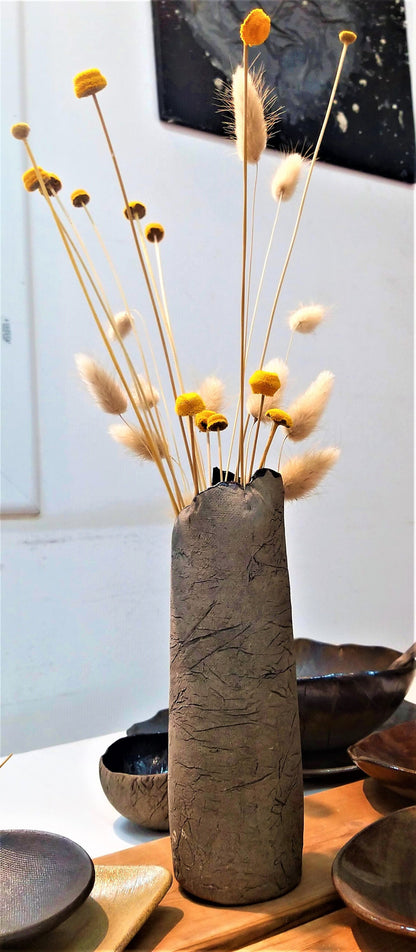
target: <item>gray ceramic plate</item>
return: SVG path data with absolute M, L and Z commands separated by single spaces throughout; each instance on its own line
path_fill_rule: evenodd
M 374 925 L 391 932 L 416 938 L 416 874 L 415 853 L 416 831 L 416 806 L 411 806 L 392 813 L 366 827 L 345 844 L 335 857 L 332 869 L 332 875 L 335 887 L 343 900 L 359 917 Z
M 94 884 L 95 874 L 93 862 L 86 852 L 77 844 L 68 838 L 45 832 L 26 830 L 8 830 L 0 832 L 1 861 L 0 866 L 0 891 L 2 899 L 2 910 L 0 934 L 0 943 L 2 947 L 16 944 L 52 929 L 66 918 L 82 903 L 91 891 Z

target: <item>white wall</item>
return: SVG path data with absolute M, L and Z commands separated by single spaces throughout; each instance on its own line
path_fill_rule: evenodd
M 3 653 L 2 750 L 7 753 L 127 728 L 167 704 L 168 676 L 170 514 L 155 471 L 126 458 L 107 435 L 107 420 L 90 402 L 78 380 L 72 354 L 83 350 L 104 361 L 101 344 L 41 196 L 29 196 L 40 467 L 41 513 L 37 519 L 9 520 L 3 524 Z M 320 446 L 336 443 L 343 449 L 339 464 L 313 498 L 288 505 L 286 520 L 295 635 L 337 642 L 354 641 L 406 648 L 413 639 L 412 510 L 413 190 L 405 185 L 320 164 L 314 172 L 301 229 L 282 296 L 269 356 L 283 355 L 287 342 L 286 314 L 302 302 L 317 301 L 330 307 L 330 318 L 314 337 L 298 339 L 292 349 L 290 397 L 297 396 L 322 369 L 334 370 L 335 390 L 319 435 Z M 150 218 L 163 221 L 167 234 L 162 248 L 166 286 L 187 388 L 192 390 L 207 372 L 223 376 L 232 395 L 238 390 L 238 347 L 241 185 L 240 167 L 231 143 L 161 123 L 158 119 L 150 8 L 147 2 L 32 2 L 19 4 L 24 26 L 26 115 L 3 114 L 3 124 L 25 119 L 32 125 L 30 141 L 38 163 L 62 176 L 64 201 L 80 185 L 92 192 L 91 210 L 117 263 L 131 307 L 147 307 L 126 223 L 120 214 L 123 205 L 91 100 L 75 100 L 71 77 L 80 70 L 95 65 L 107 76 L 108 86 L 100 98 L 130 196 L 146 202 Z M 256 242 L 265 249 L 274 212 L 268 186 L 279 157 L 271 151 L 261 159 Z M 275 260 L 264 291 L 267 315 L 296 212 L 296 203 L 282 214 Z M 15 142 L 16 165 L 8 174 L 20 175 L 21 145 Z M 110 280 L 111 305 L 118 311 L 122 305 Z M 14 3 L 4 5 L 5 30 L 11 17 Z M 260 325 L 254 354 L 259 353 L 264 331 Z M 89 236 L 80 211 L 75 221 Z M 19 221 L 5 224 L 19 235 Z M 13 281 L 26 281 L 25 273 L 14 273 Z M 7 54 L 18 55 L 11 42 Z

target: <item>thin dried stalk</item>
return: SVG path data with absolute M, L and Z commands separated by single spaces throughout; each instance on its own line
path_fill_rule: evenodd
M 126 391 L 138 419 L 140 425 L 144 425 L 138 408 L 134 406 L 134 402 L 130 389 L 112 348 L 108 340 L 103 326 L 95 309 L 76 261 L 71 246 L 64 229 L 54 208 L 44 183 L 42 175 L 32 151 L 26 139 L 24 145 L 31 163 L 36 173 L 40 188 L 50 210 L 68 255 L 101 337 L 118 375 Z M 182 506 L 181 501 L 175 499 L 161 460 L 155 457 L 156 464 L 169 496 L 175 515 L 179 512 Z
M 281 290 L 291 256 L 299 227 L 302 214 L 312 174 L 318 157 L 319 151 L 329 118 L 342 70 L 347 50 L 347 45 L 343 43 L 340 57 L 331 93 L 326 112 L 315 148 L 308 172 L 302 195 L 296 220 L 285 261 L 283 267 L 277 288 L 268 324 L 262 353 L 259 365 L 261 369 L 266 354 L 273 322 Z

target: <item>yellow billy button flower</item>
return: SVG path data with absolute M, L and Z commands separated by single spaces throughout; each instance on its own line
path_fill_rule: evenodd
M 202 432 L 207 432 L 208 425 L 208 421 L 211 416 L 215 412 L 205 409 L 195 414 L 195 423 L 198 429 Z
M 180 395 L 176 398 L 175 405 L 175 410 L 178 416 L 194 416 L 204 410 L 206 409 L 202 399 L 198 393 L 194 392 L 188 392 Z
M 145 233 L 146 237 L 150 242 L 155 243 L 153 242 L 159 243 L 163 238 L 165 233 L 162 225 L 158 223 L 153 222 L 148 224 L 145 229 Z
M 48 194 L 51 195 L 60 191 L 62 187 L 62 182 L 59 177 L 51 173 L 47 173 L 47 181 L 45 181 L 45 184 Z
M 107 86 L 107 81 L 100 71 L 98 69 L 92 68 L 76 74 L 73 81 L 75 95 L 79 98 L 83 98 L 97 93 Z
M 260 45 L 268 38 L 270 31 L 271 23 L 270 18 L 261 8 L 254 8 L 246 17 L 240 28 L 240 36 L 244 44 L 250 47 Z
M 20 140 L 27 138 L 30 132 L 30 126 L 26 123 L 20 122 L 12 125 L 11 130 L 10 130 L 13 137 Z
M 221 431 L 227 428 L 228 424 L 227 418 L 223 415 L 218 413 L 211 413 L 211 414 L 207 422 L 207 427 L 208 431 Z
M 265 396 L 273 396 L 276 391 L 280 388 L 280 380 L 277 374 L 262 370 L 258 370 L 251 375 L 249 382 L 253 393 Z
M 352 44 L 357 40 L 357 35 L 354 31 L 344 30 L 339 33 L 339 39 L 341 43 L 347 46 Z
M 135 201 L 131 201 L 128 205 L 124 210 L 124 216 L 129 220 L 129 209 L 131 215 L 133 219 L 138 220 L 142 219 L 146 214 L 146 207 L 143 203 Z
M 272 408 L 265 412 L 265 416 L 278 426 L 278 425 L 282 425 L 289 429 L 292 425 L 292 420 L 290 416 L 286 411 L 276 408 Z
M 33 167 L 31 167 L 23 173 L 22 177 L 23 185 L 27 191 L 32 192 L 40 188 L 39 182 L 36 171 Z M 46 172 L 42 167 L 38 166 L 38 169 L 45 183 L 45 186 L 49 178 L 49 173 Z
M 74 207 L 80 207 L 84 206 L 89 203 L 90 199 L 90 194 L 83 189 L 79 189 L 72 192 L 71 197 L 71 201 Z

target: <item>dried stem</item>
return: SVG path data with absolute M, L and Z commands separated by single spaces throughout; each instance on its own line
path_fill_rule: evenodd
M 98 102 L 96 94 L 92 95 L 97 112 L 111 156 L 127 212 L 133 238 L 145 281 L 161 341 L 174 399 L 176 400 L 177 395 L 177 390 L 162 324 L 159 314 L 155 298 L 143 254 L 134 224 L 134 222 L 124 184 L 104 118 Z M 179 418 L 180 425 L 186 451 L 191 469 L 193 465 L 192 457 L 187 438 L 183 421 Z
M 248 477 L 248 481 L 251 479 L 254 463 L 259 433 L 262 414 L 263 410 L 264 402 L 264 395 L 261 395 L 260 407 L 255 430 L 255 434 L 252 453 L 251 462 Z
M 112 362 L 129 398 L 131 404 L 141 427 L 146 431 L 146 425 L 135 403 L 129 386 L 108 340 L 101 322 L 95 309 L 78 266 L 67 234 L 54 208 L 44 183 L 43 177 L 26 138 L 24 144 L 31 163 L 36 173 L 41 191 L 49 207 L 82 290 L 89 306 L 98 330 Z M 163 466 L 160 456 L 150 434 L 149 435 L 151 444 L 154 451 L 154 459 L 169 495 L 175 514 L 181 510 L 174 496 Z
M 279 424 L 274 421 L 272 425 L 272 428 L 265 447 L 264 452 L 259 464 L 259 469 L 264 468 L 266 461 L 267 455 Z
M 298 212 L 287 254 L 279 281 L 270 316 L 259 367 L 262 368 L 265 358 L 268 345 L 273 322 L 281 290 L 291 256 L 298 230 L 307 194 L 313 170 L 317 160 L 319 151 L 328 121 L 341 74 L 347 50 L 347 45 L 343 44 L 338 66 L 326 112 L 310 165 L 304 187 Z
M 248 76 L 248 47 L 244 42 L 243 51 L 244 85 L 244 137 L 243 160 L 243 202 L 242 225 L 242 266 L 240 320 L 240 425 L 239 448 L 239 459 L 243 461 L 244 435 L 244 406 L 245 354 L 245 346 L 246 332 L 245 328 L 246 314 L 246 268 L 247 246 L 247 98 Z M 242 484 L 244 487 L 244 476 L 242 472 Z

